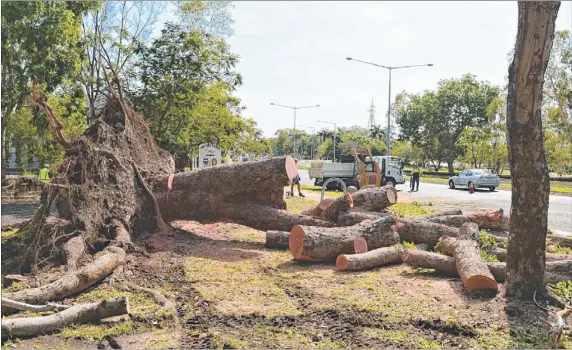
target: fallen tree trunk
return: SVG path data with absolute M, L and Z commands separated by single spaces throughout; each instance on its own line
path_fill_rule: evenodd
M 346 227 L 328 228 L 324 228 L 309 226 L 297 225 L 292 228 L 289 240 L 289 247 L 294 259 L 298 260 L 319 261 L 333 261 L 341 254 L 352 254 L 356 252 L 356 246 L 361 247 L 367 245 L 366 249 L 370 250 L 386 246 L 390 246 L 399 242 L 399 237 L 392 227 L 394 220 L 391 216 L 374 221 L 367 220 L 357 225 Z M 364 251 L 360 247 L 357 251 Z
M 456 265 L 455 258 L 431 252 L 416 250 L 408 250 L 404 252 L 403 258 L 405 263 L 413 267 L 430 269 L 434 269 L 439 272 L 451 276 L 458 276 Z M 572 261 L 550 261 L 546 263 L 546 271 L 544 279 L 546 283 L 554 283 L 572 279 Z M 504 282 L 506 277 L 506 263 L 500 262 L 495 263 L 487 263 L 487 266 L 497 282 Z
M 458 229 L 447 226 L 442 224 L 432 223 L 425 221 L 420 221 L 404 219 L 398 219 L 395 225 L 396 230 L 399 234 L 401 241 L 405 241 L 417 243 L 424 243 L 431 247 L 436 245 L 440 237 L 445 236 L 451 236 L 456 237 L 458 233 Z
M 117 267 L 125 262 L 125 253 L 123 249 L 116 247 L 108 247 L 109 253 L 105 254 L 94 261 L 78 270 L 73 271 L 65 275 L 61 278 L 51 283 L 35 288 L 22 290 L 12 293 L 4 293 L 3 297 L 13 300 L 31 304 L 46 304 L 47 302 L 59 300 L 82 291 L 111 274 Z M 1 311 L 3 315 L 9 313 L 15 312 L 17 310 L 7 307 L 2 303 Z
M 390 246 L 376 249 L 362 254 L 350 254 L 352 255 L 345 254 L 339 255 L 336 260 L 336 265 L 339 271 L 355 271 L 368 269 L 373 267 L 377 267 L 389 264 L 402 262 L 402 256 L 400 248 L 396 246 Z
M 458 215 L 462 215 L 462 210 L 458 209 L 453 209 L 455 210 L 447 210 L 431 214 L 424 215 L 419 217 L 419 219 L 428 220 L 434 218 L 443 216 Z
M 454 214 L 456 215 L 438 215 L 426 220 L 433 223 L 438 223 L 457 228 L 461 227 L 463 224 L 471 222 L 476 223 L 480 229 L 497 229 L 508 230 L 509 224 L 509 219 L 504 214 L 502 209 L 497 209 L 499 210 L 484 212 L 479 212 L 463 215 Z
M 547 237 L 550 241 L 558 243 L 561 246 L 559 247 L 563 247 L 572 248 L 572 237 L 566 237 L 552 234 L 548 234 Z
M 379 212 L 397 202 L 397 193 L 395 189 L 391 184 L 383 187 L 370 188 L 366 190 L 361 190 L 353 194 L 346 194 L 343 196 L 338 198 L 323 212 L 322 217 L 323 217 L 334 222 L 338 222 L 338 216 L 341 211 L 349 211 L 350 208 L 354 208 L 358 211 Z
M 390 216 L 392 215 L 390 213 L 374 212 L 368 212 L 348 211 L 350 212 L 341 211 L 338 215 L 338 225 L 343 227 L 348 226 L 352 226 L 360 223 L 365 220 L 376 220 L 383 217 Z
M 202 212 L 215 212 L 225 201 L 244 202 L 255 202 L 257 199 L 262 202 L 277 202 L 276 198 L 272 199 L 272 193 L 279 189 L 280 194 L 279 199 L 283 199 L 283 187 L 288 185 L 297 174 L 297 169 L 294 159 L 290 156 L 285 156 L 263 161 L 239 163 L 204 169 L 197 172 L 187 172 L 151 179 L 151 188 L 158 203 L 163 218 L 168 221 L 176 220 L 195 219 L 200 216 Z M 261 192 L 268 192 L 267 199 Z M 241 198 L 242 194 L 246 194 L 246 198 Z
M 200 219 L 218 219 L 227 218 L 237 223 L 263 231 L 273 230 L 282 231 L 289 231 L 296 225 L 303 225 L 323 227 L 332 227 L 336 224 L 324 219 L 306 215 L 291 213 L 285 210 L 277 209 L 267 206 L 254 203 L 240 205 L 232 204 L 221 205 L 215 212 L 205 212 Z
M 129 305 L 127 297 L 122 297 L 106 300 L 99 303 L 93 303 L 74 306 L 58 313 L 46 316 L 7 319 L 3 318 L 1 327 L 2 331 L 2 337 L 28 337 L 46 334 L 63 328 L 70 325 L 85 323 L 91 321 L 96 321 L 107 318 L 122 315 L 129 313 Z
M 480 254 L 478 241 L 479 237 L 479 227 L 474 223 L 467 223 L 460 228 L 455 245 L 455 258 L 457 270 L 461 278 L 468 293 L 480 290 L 492 289 L 498 291 L 498 286 L 486 263 L 482 258 Z
M 290 232 L 284 231 L 278 231 L 270 230 L 266 232 L 266 238 L 265 247 L 273 249 L 289 249 L 289 240 Z

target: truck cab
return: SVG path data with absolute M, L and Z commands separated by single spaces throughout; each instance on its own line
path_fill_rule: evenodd
M 382 184 L 386 184 L 390 182 L 394 185 L 399 184 L 405 184 L 405 177 L 403 173 L 403 164 L 401 158 L 397 157 L 389 156 L 377 156 L 373 157 L 375 161 L 381 165 L 381 172 L 383 177 Z

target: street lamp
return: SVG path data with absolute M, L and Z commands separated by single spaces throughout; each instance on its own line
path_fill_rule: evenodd
M 299 109 L 309 108 L 320 107 L 320 105 L 303 106 L 299 107 L 295 107 L 282 105 L 274 103 L 271 102 L 270 105 L 286 108 L 288 108 L 294 110 L 294 126 L 293 145 L 293 152 L 295 157 L 296 147 L 296 111 Z
M 312 161 L 314 158 L 315 140 L 315 127 L 305 126 L 302 125 L 301 127 L 307 128 L 312 130 L 312 142 L 311 155 Z
M 335 156 L 336 152 L 336 123 L 325 121 L 317 121 L 319 122 L 333 125 L 334 127 L 333 145 L 333 161 L 335 164 L 336 160 Z
M 389 70 L 389 86 L 388 105 L 388 109 L 387 116 L 388 120 L 387 133 L 387 155 L 390 155 L 390 128 L 391 120 L 390 116 L 391 112 L 391 74 L 392 70 L 398 69 L 418 67 L 432 67 L 433 64 L 409 65 L 405 66 L 386 66 L 378 64 L 360 60 L 349 57 L 345 58 L 350 61 L 354 61 L 375 66 L 381 68 Z

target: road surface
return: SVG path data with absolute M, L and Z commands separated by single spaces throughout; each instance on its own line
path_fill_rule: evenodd
M 470 194 L 467 189 L 449 189 L 447 185 L 424 183 L 420 183 L 418 192 L 408 193 L 409 188 L 408 183 L 404 185 L 397 185 L 397 190 L 400 190 L 410 196 L 411 200 L 422 201 L 436 201 L 459 202 L 460 205 L 465 203 L 471 205 L 471 207 L 495 209 L 502 208 L 506 213 L 510 213 L 511 199 L 511 191 L 500 190 L 496 190 L 492 192 L 488 190 L 477 190 L 474 194 Z M 550 195 L 549 202 L 548 225 L 550 229 L 556 233 L 572 235 L 572 197 L 566 196 Z M 313 180 L 310 180 L 307 170 L 299 170 L 300 179 L 302 184 L 313 185 Z

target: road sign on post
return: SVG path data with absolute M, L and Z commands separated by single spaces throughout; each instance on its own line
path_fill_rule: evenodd
M 211 167 L 216 166 L 221 164 L 221 150 L 211 145 L 207 144 L 201 144 L 199 147 L 199 163 L 198 165 L 199 169 L 202 169 Z

